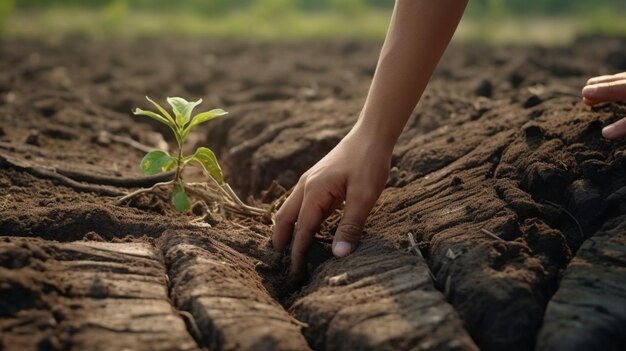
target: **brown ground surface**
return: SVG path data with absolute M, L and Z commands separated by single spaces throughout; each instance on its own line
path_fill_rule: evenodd
M 589 110 L 580 103 L 579 90 L 589 76 L 626 70 L 626 39 L 592 37 L 562 48 L 453 45 L 446 55 L 395 150 L 390 180 L 369 220 L 365 238 L 352 256 L 338 261 L 328 251 L 329 225 L 312 251 L 307 280 L 297 287 L 284 285 L 284 257 L 270 250 L 268 224 L 242 225 L 217 217 L 210 227 L 189 223 L 195 215 L 174 213 L 162 193 L 137 198 L 125 206 L 116 205 L 116 197 L 157 180 L 140 178 L 137 165 L 144 153 L 128 143 L 130 139 L 153 148 L 172 141 L 164 127 L 130 116 L 131 107 L 146 107 L 145 94 L 163 102 L 165 96 L 202 97 L 206 108 L 223 107 L 232 114 L 192 134 L 192 144 L 211 146 L 221 158 L 230 184 L 256 204 L 274 180 L 289 189 L 303 172 L 339 141 L 357 117 L 375 65 L 379 43 L 347 42 L 268 43 L 183 40 L 127 42 L 92 42 L 78 38 L 57 44 L 0 40 L 0 350 L 590 350 L 620 350 L 626 339 L 626 142 L 607 142 L 600 137 L 601 126 L 626 115 L 626 104 L 606 104 Z M 415 235 L 421 253 L 409 248 L 408 233 Z

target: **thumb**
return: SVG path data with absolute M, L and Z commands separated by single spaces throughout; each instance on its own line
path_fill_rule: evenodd
M 368 215 L 376 200 L 376 196 L 367 195 L 361 192 L 352 195 L 348 190 L 345 207 L 344 214 L 339 224 L 334 237 L 332 247 L 333 254 L 337 257 L 344 257 L 350 254 L 356 247 L 361 237 Z

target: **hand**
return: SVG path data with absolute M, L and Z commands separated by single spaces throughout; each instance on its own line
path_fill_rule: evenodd
M 626 100 L 626 72 L 616 74 L 601 76 L 589 79 L 586 86 L 582 89 L 583 102 L 590 106 L 605 102 Z M 602 129 L 602 134 L 605 138 L 613 140 L 626 136 L 626 117 Z
M 300 273 L 305 263 L 307 252 L 322 222 L 345 201 L 344 214 L 338 226 L 332 245 L 333 254 L 338 257 L 346 256 L 354 250 L 359 241 L 369 213 L 386 184 L 390 166 L 391 150 L 380 146 L 354 128 L 339 144 L 314 166 L 304 173 L 290 195 L 275 216 L 275 226 L 272 239 L 275 250 L 283 250 L 291 243 L 291 273 L 296 275 Z

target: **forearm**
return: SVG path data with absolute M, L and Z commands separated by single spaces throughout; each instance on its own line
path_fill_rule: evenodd
M 363 135 L 369 140 L 375 141 L 381 146 L 392 149 L 423 92 L 435 68 L 450 40 L 463 13 L 468 0 L 397 0 L 394 9 L 389 29 L 380 56 L 375 74 L 363 109 L 354 130 Z

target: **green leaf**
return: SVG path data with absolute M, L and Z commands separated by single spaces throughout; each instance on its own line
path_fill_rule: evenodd
M 219 165 L 216 157 L 214 153 L 209 149 L 205 147 L 201 147 L 196 150 L 191 159 L 191 161 L 195 161 L 200 164 L 204 171 L 207 173 L 219 183 L 217 184 L 223 184 L 223 176 L 222 171 Z
M 158 114 L 151 111 L 141 110 L 143 109 L 137 108 L 133 112 L 134 115 L 141 115 L 149 117 L 154 119 L 166 125 L 171 126 L 172 126 L 170 122 L 164 117 Z
M 168 97 L 167 100 L 170 105 L 171 105 L 176 117 L 176 122 L 178 126 L 182 128 L 189 122 L 191 114 L 194 108 L 202 102 L 202 98 L 194 102 L 190 102 L 182 98 L 178 97 Z
M 176 124 L 174 118 L 159 104 L 151 99 L 147 96 L 146 95 L 146 99 L 151 103 L 158 109 L 162 116 L 163 116 L 168 119 L 171 123 L 173 125 L 175 125 Z
M 190 131 L 195 126 L 208 121 L 227 114 L 229 113 L 221 109 L 214 109 L 207 112 L 200 113 L 193 117 L 190 124 L 187 126 L 183 132 L 183 135 L 186 136 Z
M 188 128 L 191 128 L 195 126 L 213 119 L 219 117 L 220 117 L 225 115 L 229 113 L 221 109 L 214 109 L 207 112 L 200 113 L 193 117 L 192 121 Z
M 189 198 L 182 187 L 178 186 L 173 192 L 172 197 L 172 203 L 177 211 L 182 212 L 186 211 L 190 209 L 192 204 Z
M 155 150 L 146 154 L 142 160 L 140 164 L 141 171 L 145 175 L 152 175 L 163 172 L 169 171 L 175 167 L 175 161 L 167 152 L 160 150 Z

